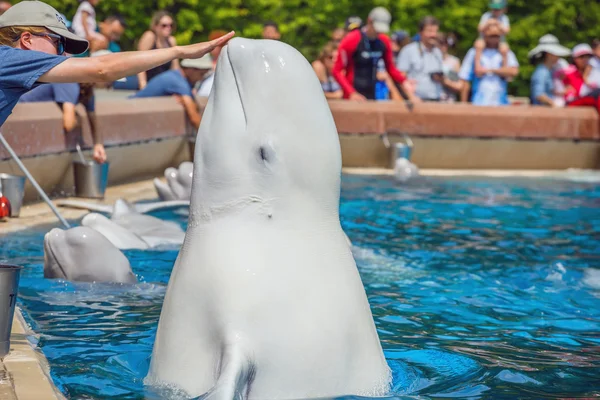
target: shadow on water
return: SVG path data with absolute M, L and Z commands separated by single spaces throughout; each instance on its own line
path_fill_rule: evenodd
M 353 243 L 353 251 L 365 286 L 386 357 L 393 373 L 393 399 L 466 398 L 470 399 L 579 398 L 600 396 L 600 200 L 600 186 L 593 183 L 519 179 L 444 179 L 422 178 L 401 186 L 388 177 L 344 176 L 340 209 L 342 225 Z M 43 235 L 48 229 L 38 229 L 0 238 L 0 260 L 24 265 L 19 302 L 31 327 L 38 333 L 28 339 L 40 346 L 51 364 L 51 374 L 60 390 L 69 398 L 110 399 L 177 398 L 176 392 L 151 392 L 143 386 L 169 275 L 178 250 L 126 251 L 139 281 L 138 285 L 80 284 L 43 279 Z M 153 215 L 187 224 L 187 217 L 167 210 Z

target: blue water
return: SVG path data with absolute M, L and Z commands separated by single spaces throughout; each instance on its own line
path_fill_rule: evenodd
M 540 180 L 422 179 L 402 185 L 384 177 L 344 176 L 341 203 L 342 224 L 353 243 L 355 255 L 388 361 L 394 372 L 394 395 L 426 398 L 517 399 L 596 397 L 600 394 L 600 184 Z M 24 265 L 19 302 L 29 323 L 38 334 L 30 339 L 39 345 L 50 362 L 52 378 L 63 393 L 72 399 L 142 399 L 145 395 L 142 380 L 146 373 L 165 289 L 177 251 L 126 251 L 139 281 L 139 285 L 79 284 L 43 279 L 43 233 L 48 229 L 38 229 L 0 238 L 0 260 Z M 153 215 L 175 220 L 185 227 L 186 218 L 169 211 Z

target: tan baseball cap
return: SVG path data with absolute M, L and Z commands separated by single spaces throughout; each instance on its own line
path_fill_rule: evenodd
M 64 19 L 60 13 L 48 4 L 40 1 L 22 1 L 9 8 L 5 13 L 0 16 L 0 28 L 16 26 L 28 26 L 43 27 L 56 34 L 62 36 L 65 40 L 65 52 L 73 54 L 80 54 L 84 52 L 88 49 L 89 45 L 88 41 L 79 37 L 67 29 Z
M 386 8 L 382 7 L 376 7 L 369 13 L 368 18 L 372 20 L 374 29 L 378 33 L 388 33 L 390 30 L 390 25 L 392 18 L 391 14 Z

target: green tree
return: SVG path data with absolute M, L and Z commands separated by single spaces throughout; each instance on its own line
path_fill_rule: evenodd
M 127 19 L 129 27 L 121 43 L 124 49 L 134 49 L 136 41 L 149 26 L 153 11 L 165 9 L 174 14 L 178 27 L 176 36 L 179 43 L 184 44 L 205 40 L 212 29 L 235 29 L 239 36 L 254 38 L 260 37 L 263 21 L 273 20 L 280 24 L 283 40 L 297 48 L 309 59 L 313 59 L 328 40 L 333 29 L 342 25 L 348 15 L 358 15 L 365 19 L 370 9 L 376 6 L 385 6 L 393 13 L 393 29 L 406 29 L 412 34 L 416 33 L 419 19 L 430 14 L 439 18 L 444 31 L 456 33 L 459 39 L 456 50 L 456 56 L 463 57 L 477 37 L 477 26 L 480 16 L 487 10 L 487 0 L 136 0 L 125 2 L 121 0 L 102 0 L 97 8 L 98 19 L 117 12 Z M 541 36 L 547 33 L 555 34 L 567 48 L 600 37 L 600 2 L 585 0 L 510 0 L 508 13 L 512 29 L 507 41 L 521 64 L 520 75 L 510 86 L 511 93 L 527 97 L 529 90 L 529 81 L 533 68 L 527 59 L 527 53 L 534 47 Z M 71 20 L 78 5 L 78 0 L 46 0 Z

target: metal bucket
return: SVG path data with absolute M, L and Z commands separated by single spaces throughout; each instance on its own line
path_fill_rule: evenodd
M 20 215 L 20 211 L 23 201 L 24 196 L 25 180 L 26 180 L 25 176 L 20 176 L 1 173 L 0 176 L 0 191 L 9 201 L 11 205 L 11 217 L 17 217 Z
M 389 168 L 393 169 L 395 168 L 396 160 L 400 158 L 404 158 L 410 161 L 414 145 L 412 141 L 408 135 L 404 134 L 404 142 L 390 143 L 387 133 L 382 135 L 382 140 L 385 146 L 390 152 L 389 157 Z
M 75 195 L 78 197 L 103 199 L 108 181 L 109 163 L 107 162 L 99 164 L 94 161 L 88 161 L 84 163 L 81 161 L 77 160 L 73 162 L 75 189 Z
M 14 314 L 17 298 L 20 273 L 22 267 L 13 265 L 0 264 L 0 359 L 5 357 L 10 352 L 10 338 Z
M 390 148 L 390 164 L 391 168 L 394 168 L 397 159 L 402 158 L 408 159 L 409 161 L 412 153 L 412 147 L 404 143 L 394 143 Z

